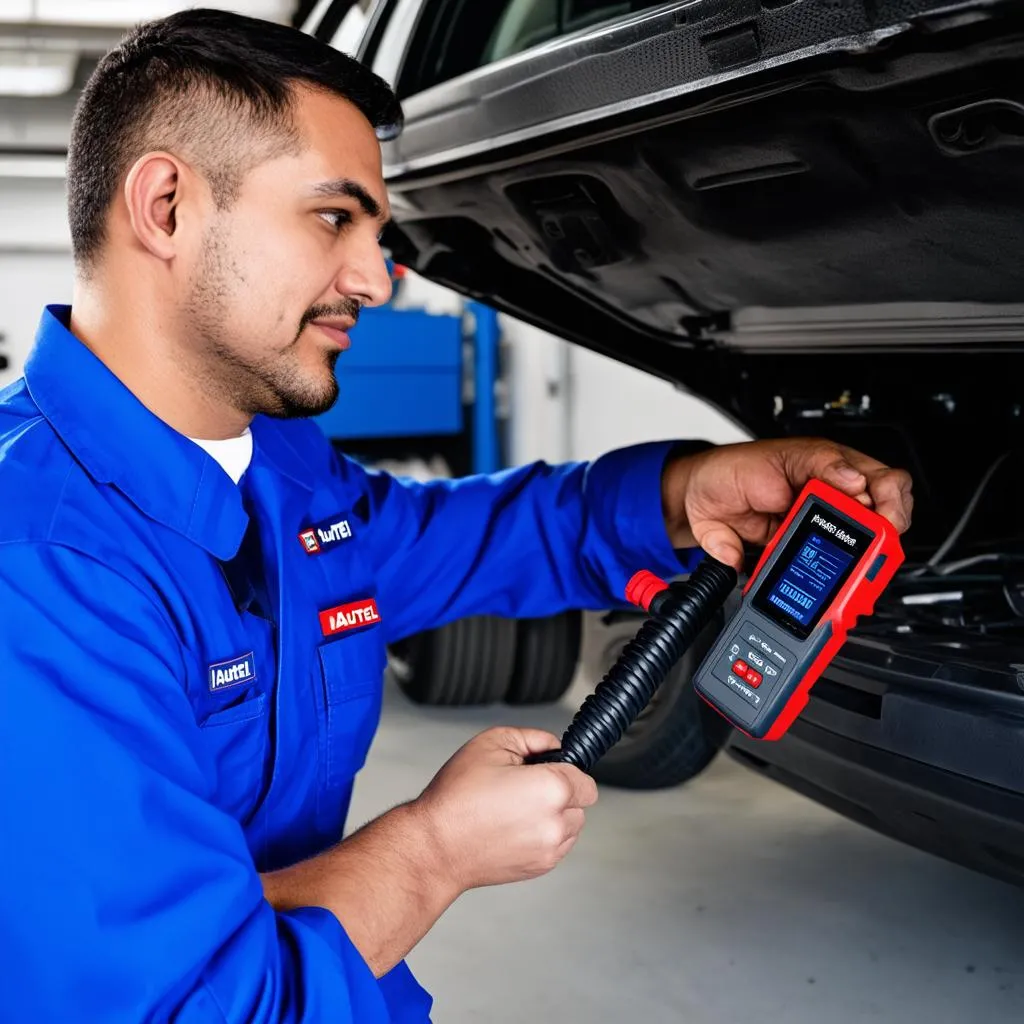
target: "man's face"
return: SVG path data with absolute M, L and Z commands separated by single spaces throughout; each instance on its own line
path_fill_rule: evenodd
M 261 413 L 281 417 L 317 415 L 327 410 L 337 398 L 334 364 L 348 343 L 345 331 L 357 320 L 361 306 L 382 304 L 390 298 L 391 286 L 378 238 L 389 213 L 378 142 L 370 124 L 354 106 L 339 97 L 301 88 L 295 96 L 295 119 L 306 146 L 300 154 L 276 157 L 254 168 L 244 178 L 236 199 L 227 210 L 213 211 L 192 265 L 183 309 L 185 340 L 207 387 L 211 385 L 234 407 L 247 414 Z

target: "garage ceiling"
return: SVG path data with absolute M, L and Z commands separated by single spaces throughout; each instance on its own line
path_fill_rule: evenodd
M 73 0 L 4 0 L 0 13 L 0 23 L 15 23 L 35 25 L 127 27 L 138 22 L 166 16 L 178 10 L 199 5 L 168 0 Z M 216 0 L 204 0 L 203 6 L 234 11 L 256 17 L 284 23 L 289 21 L 297 0 L 250 0 L 240 3 L 221 3 Z
M 199 5 L 179 0 L 0 0 L 0 178 L 62 176 L 73 110 L 79 92 L 100 57 L 118 42 L 125 30 L 137 23 Z M 201 0 L 204 5 L 287 24 L 299 8 L 301 0 L 245 0 L 233 3 Z

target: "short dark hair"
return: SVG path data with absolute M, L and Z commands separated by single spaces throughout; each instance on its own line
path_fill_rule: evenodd
M 354 103 L 382 139 L 393 138 L 402 129 L 402 109 L 391 88 L 364 65 L 297 29 L 224 11 L 195 8 L 137 26 L 100 61 L 79 97 L 72 126 L 67 165 L 68 215 L 75 261 L 83 268 L 94 262 L 103 243 L 108 210 L 117 190 L 135 160 L 152 149 L 184 150 L 208 179 L 218 206 L 229 206 L 246 171 L 279 152 L 301 148 L 291 117 L 292 85 L 305 84 L 332 92 Z

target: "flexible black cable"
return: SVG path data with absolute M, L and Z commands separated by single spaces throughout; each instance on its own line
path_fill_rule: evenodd
M 584 702 L 562 737 L 560 748 L 530 757 L 529 763 L 568 762 L 588 773 L 597 761 L 614 746 L 647 705 L 669 672 L 712 619 L 736 585 L 737 575 L 734 569 L 709 557 L 702 562 L 688 579 L 656 594 L 648 609 L 651 616 L 625 648 L 616 663 Z

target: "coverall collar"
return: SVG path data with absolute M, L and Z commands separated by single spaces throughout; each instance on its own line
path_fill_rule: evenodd
M 147 409 L 130 390 L 69 329 L 71 306 L 50 304 L 43 313 L 34 348 L 25 366 L 25 380 L 34 402 L 75 457 L 96 481 L 113 485 L 126 495 L 144 514 L 198 544 L 219 560 L 235 557 L 248 523 L 239 489 L 211 456 Z M 267 431 L 254 429 L 254 453 Z

